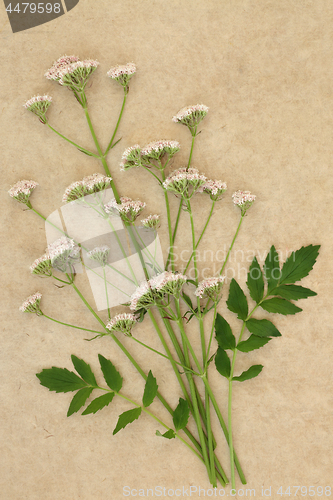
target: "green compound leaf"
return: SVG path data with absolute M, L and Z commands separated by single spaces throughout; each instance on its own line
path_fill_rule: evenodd
M 295 300 L 304 299 L 308 297 L 317 295 L 318 294 L 310 289 L 301 286 L 290 284 L 292 285 L 279 285 L 276 289 L 272 291 L 272 295 L 277 295 L 283 298 L 291 300 Z
M 249 352 L 253 350 L 258 349 L 268 343 L 271 339 L 272 338 L 264 337 L 259 337 L 255 335 L 251 335 L 247 340 L 243 341 L 242 341 L 237 345 L 237 349 L 242 352 Z
M 254 258 L 248 272 L 247 281 L 247 286 L 249 290 L 251 298 L 257 303 L 258 303 L 262 300 L 264 292 L 264 282 L 261 269 L 256 257 Z
M 230 359 L 227 354 L 226 351 L 219 347 L 215 356 L 215 365 L 218 372 L 223 376 L 227 378 L 229 378 L 230 377 L 231 367 Z
M 182 297 L 189 307 L 190 307 L 191 311 L 193 311 L 193 307 L 192 302 L 189 296 L 187 295 L 183 292 L 182 293 Z
M 298 312 L 302 311 L 303 310 L 287 300 L 280 298 L 273 298 L 264 301 L 260 304 L 262 308 L 268 312 L 275 313 L 279 313 L 285 315 L 291 314 L 292 315 Z
M 259 375 L 263 368 L 263 365 L 252 365 L 248 370 L 243 372 L 240 376 L 233 377 L 232 381 L 240 381 L 240 382 L 248 380 L 255 377 Z
M 102 372 L 105 380 L 107 384 L 110 388 L 116 392 L 119 392 L 122 386 L 123 379 L 110 360 L 108 360 L 100 354 L 98 356 Z
M 236 345 L 236 341 L 229 324 L 218 312 L 217 314 L 215 324 L 216 339 L 220 348 L 225 349 L 229 349 L 234 350 Z
M 153 401 L 156 395 L 158 390 L 158 386 L 156 380 L 151 371 L 149 371 L 145 386 L 142 402 L 144 407 L 148 407 Z
M 67 417 L 71 416 L 72 414 L 76 412 L 83 406 L 93 390 L 92 386 L 86 388 L 80 389 L 74 396 L 71 402 L 67 413 Z
M 161 432 L 157 430 L 156 433 L 157 436 L 162 437 L 169 439 L 172 439 L 176 437 L 176 435 L 173 429 L 170 429 L 163 434 L 161 434 Z
M 181 398 L 179 399 L 179 403 L 178 405 L 174 411 L 173 416 L 173 421 L 175 428 L 177 432 L 182 429 L 186 427 L 189 417 L 190 411 L 189 406 L 186 400 L 185 400 Z
M 84 380 L 90 385 L 96 387 L 97 387 L 97 383 L 94 375 L 89 364 L 88 364 L 84 361 L 83 360 L 78 358 L 74 355 L 72 355 L 71 358 L 74 366 L 76 370 L 82 378 Z
M 227 306 L 229 310 L 237 314 L 239 319 L 244 320 L 247 318 L 248 312 L 248 305 L 246 297 L 243 291 L 238 284 L 234 278 L 230 282 L 229 296 L 227 302 Z
M 263 319 L 260 320 L 251 318 L 246 323 L 246 325 L 249 331 L 253 334 L 259 337 L 276 337 L 281 336 L 281 334 L 275 326 L 269 320 Z
M 115 394 L 114 392 L 110 392 L 110 393 L 105 394 L 93 400 L 82 414 L 83 415 L 92 414 L 90 413 L 95 413 L 105 407 L 109 405 L 113 399 L 113 398 Z
M 130 423 L 139 418 L 140 415 L 142 410 L 141 407 L 140 408 L 136 408 L 129 410 L 125 412 L 120 415 L 116 426 L 113 432 L 113 436 L 114 435 L 124 428 Z
M 280 284 L 291 284 L 302 279 L 303 278 L 308 275 L 316 261 L 319 251 L 320 245 L 312 246 L 314 245 L 310 245 L 306 247 L 302 247 L 295 252 L 293 252 L 283 265 L 281 278 L 280 280 Z
M 264 266 L 264 270 L 265 278 L 268 283 L 268 292 L 275 288 L 280 280 L 281 272 L 279 264 L 279 256 L 273 244 L 266 258 Z
M 41 385 L 47 387 L 50 391 L 61 392 L 67 393 L 65 392 L 75 391 L 87 386 L 86 382 L 85 382 L 73 372 L 70 371 L 65 368 L 52 367 L 51 369 L 43 369 L 41 373 L 36 374 L 40 381 Z

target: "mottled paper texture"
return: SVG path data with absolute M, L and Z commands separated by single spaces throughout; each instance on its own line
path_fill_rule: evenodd
M 7 190 L 20 179 L 32 179 L 40 183 L 33 196 L 34 207 L 46 217 L 62 206 L 62 193 L 70 183 L 101 170 L 100 164 L 63 141 L 22 106 L 32 96 L 44 92 L 54 97 L 48 113 L 51 125 L 83 147 L 94 148 L 82 110 L 69 91 L 42 76 L 55 60 L 65 53 L 98 60 L 101 64 L 88 83 L 87 94 L 91 117 L 102 146 L 106 148 L 121 109 L 122 88 L 105 76 L 111 66 L 134 61 L 139 69 L 132 82 L 118 136 L 121 140 L 107 158 L 115 181 L 121 194 L 147 202 L 146 213 L 162 213 L 162 226 L 158 233 L 165 253 L 169 242 L 162 193 L 153 177 L 140 168 L 121 173 L 119 165 L 125 147 L 164 138 L 180 141 L 182 151 L 171 161 L 174 168 L 187 164 L 191 138 L 187 128 L 172 122 L 172 116 L 183 106 L 200 103 L 210 107 L 193 150 L 193 166 L 228 184 L 228 190 L 217 206 L 200 250 L 200 270 L 212 275 L 218 270 L 238 224 L 239 210 L 231 204 L 231 193 L 246 188 L 258 196 L 245 219 L 226 273 L 229 281 L 234 272 L 243 288 L 247 269 L 255 253 L 261 264 L 272 243 L 285 259 L 290 252 L 308 244 L 321 244 L 319 259 L 302 285 L 315 290 L 319 295 L 297 303 L 304 311 L 294 316 L 269 316 L 283 335 L 259 350 L 237 356 L 237 375 L 252 364 L 264 364 L 263 372 L 255 379 L 233 385 L 234 444 L 249 483 L 243 487 L 237 476 L 238 497 L 251 497 L 246 488 L 255 490 L 256 498 L 282 499 L 277 490 L 295 486 L 332 486 L 332 273 L 332 145 L 333 91 L 332 34 L 333 4 L 325 0 L 289 1 L 230 1 L 82 0 L 70 12 L 44 25 L 12 34 L 4 6 L 0 4 L 0 48 L 1 62 L 0 97 L 2 189 L 1 196 L 2 232 L 1 407 L 0 499 L 7 500 L 121 500 L 125 494 L 149 497 L 174 496 L 191 491 L 192 498 L 200 498 L 210 487 L 204 466 L 181 442 L 163 440 L 154 435 L 159 426 L 145 415 L 113 437 L 118 415 L 130 405 L 115 398 L 111 405 L 95 415 L 65 417 L 72 394 L 54 394 L 41 387 L 35 373 L 52 366 L 72 368 L 71 353 L 89 362 L 102 382 L 97 353 L 111 359 L 124 377 L 124 392 L 140 401 L 144 381 L 109 337 L 86 342 L 87 334 L 18 311 L 23 300 L 38 290 L 43 294 L 42 303 L 45 314 L 95 330 L 98 326 L 70 287 L 56 288 L 50 280 L 32 277 L 28 267 L 45 251 L 46 241 L 44 222 L 8 196 Z M 148 373 L 151 368 L 161 391 L 174 409 L 181 394 L 168 362 L 149 353 L 129 338 L 120 338 Z M 210 379 L 223 415 L 227 415 L 227 383 L 212 366 Z M 210 208 L 208 196 L 199 195 L 192 201 L 198 235 Z M 215 415 L 212 427 L 218 443 L 217 454 L 230 477 L 228 450 Z M 137 328 L 137 338 L 157 349 L 163 349 L 148 320 Z M 176 242 L 176 255 L 191 244 L 188 218 L 184 212 Z M 240 322 L 226 309 L 227 287 L 218 312 L 225 314 L 238 336 Z M 84 275 L 77 274 L 77 284 L 91 304 L 94 296 Z M 170 425 L 171 418 L 157 401 L 150 408 Z M 195 347 L 200 347 L 198 327 L 194 322 L 190 336 Z M 171 198 L 171 213 L 176 214 L 178 200 Z M 264 311 L 255 317 L 269 317 Z M 221 260 L 214 265 L 212 255 Z

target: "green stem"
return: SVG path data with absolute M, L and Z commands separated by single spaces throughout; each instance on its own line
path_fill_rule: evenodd
M 111 316 L 109 302 L 107 286 L 106 275 L 105 271 L 105 267 L 103 265 L 103 273 L 104 277 L 105 289 L 107 305 L 108 315 L 108 319 L 111 320 Z
M 168 193 L 166 189 L 164 189 L 164 194 L 166 207 L 168 224 L 169 238 L 169 252 L 168 261 L 170 258 L 172 272 L 174 272 L 175 268 L 173 250 L 173 246 L 174 242 L 173 238 L 171 221 L 170 208 L 169 202 Z M 165 181 L 165 174 L 163 169 L 162 172 L 162 180 Z
M 46 123 L 49 128 L 59 136 L 74 146 L 79 150 L 82 152 L 86 153 L 87 155 L 92 156 L 98 159 L 99 159 L 99 156 L 94 153 L 91 152 L 80 146 L 63 135 L 55 129 L 48 123 Z
M 195 138 L 197 134 L 197 126 L 196 124 L 194 134 L 192 130 L 191 132 L 192 136 L 192 140 L 190 153 L 188 163 L 187 170 L 190 167 L 191 163 L 191 162 L 193 151 L 194 144 Z
M 244 216 L 245 215 L 241 215 L 241 217 L 236 231 L 234 237 L 230 246 L 226 257 L 224 262 L 222 266 L 219 274 L 222 275 L 223 272 L 228 261 L 230 254 L 235 242 L 241 226 Z
M 95 330 L 89 329 L 74 325 L 63 322 L 50 317 L 44 313 L 42 313 L 43 316 L 48 319 L 59 324 L 70 327 L 72 328 L 90 332 L 92 333 L 96 333 L 102 335 L 104 335 L 104 332 L 97 331 Z
M 183 199 L 181 198 L 177 215 L 174 230 L 172 236 L 172 244 L 168 254 L 167 260 L 165 268 L 167 269 L 168 268 L 171 256 L 171 248 L 173 252 L 174 244 L 175 240 L 179 222 L 182 208 L 183 204 Z
M 104 154 L 104 156 L 105 158 L 109 151 L 113 146 L 113 141 L 117 132 L 122 116 L 124 109 L 126 101 L 127 95 L 125 88 L 124 89 L 124 96 L 122 105 L 118 120 L 111 139 L 107 148 Z

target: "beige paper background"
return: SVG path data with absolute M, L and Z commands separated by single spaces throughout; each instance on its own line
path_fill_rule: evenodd
M 47 216 L 61 204 L 62 193 L 68 184 L 101 169 L 97 162 L 75 150 L 38 122 L 37 118 L 23 109 L 22 104 L 33 95 L 46 92 L 54 97 L 49 113 L 50 123 L 70 138 L 87 147 L 94 148 L 81 110 L 69 92 L 43 77 L 45 70 L 64 53 L 96 58 L 102 63 L 92 78 L 87 92 L 92 119 L 103 147 L 107 145 L 121 107 L 122 89 L 104 75 L 111 65 L 133 61 L 137 64 L 119 134 L 123 141 L 110 153 L 109 164 L 120 193 L 147 201 L 147 213 L 163 213 L 163 199 L 152 177 L 138 169 L 123 173 L 117 168 L 124 148 L 136 143 L 144 144 L 163 137 L 181 141 L 182 150 L 172 164 L 176 167 L 186 163 L 191 139 L 186 128 L 171 122 L 172 116 L 184 105 L 202 102 L 211 108 L 195 145 L 193 164 L 211 176 L 228 182 L 228 191 L 211 221 L 204 247 L 215 252 L 230 243 L 240 215 L 229 199 L 232 192 L 243 187 L 257 193 L 257 200 L 245 220 L 235 248 L 246 253 L 231 256 L 230 269 L 249 265 L 245 260 L 254 250 L 263 256 L 273 243 L 283 254 L 311 243 L 322 245 L 318 262 L 303 283 L 319 295 L 300 303 L 303 313 L 288 317 L 274 315 L 273 320 L 283 335 L 260 350 L 238 356 L 237 371 L 262 362 L 265 367 L 259 378 L 234 386 L 233 408 L 234 442 L 249 483 L 260 499 L 263 488 L 272 487 L 270 498 L 276 499 L 279 486 L 333 486 L 332 475 L 332 233 L 332 155 L 333 3 L 324 0 L 290 1 L 133 1 L 82 0 L 74 10 L 51 23 L 12 35 L 4 7 L 0 5 L 0 55 L 1 59 L 0 98 L 2 184 L 1 199 L 2 228 L 1 411 L 0 498 L 6 500 L 77 500 L 122 499 L 124 485 L 139 490 L 160 486 L 171 489 L 193 486 L 209 489 L 205 468 L 180 442 L 161 440 L 154 435 L 158 425 L 145 415 L 116 436 L 111 436 L 119 413 L 130 406 L 115 399 L 110 407 L 95 415 L 65 417 L 72 394 L 56 395 L 41 387 L 34 373 L 52 365 L 71 368 L 70 354 L 85 358 L 98 373 L 98 352 L 113 360 L 125 378 L 124 392 L 138 399 L 143 389 L 143 381 L 111 340 L 103 339 L 87 344 L 85 334 L 18 311 L 25 297 L 38 290 L 43 293 L 43 309 L 48 315 L 92 328 L 97 325 L 70 289 L 58 289 L 49 281 L 30 276 L 29 265 L 43 253 L 46 243 L 43 221 L 8 197 L 7 190 L 21 178 L 32 178 L 40 184 L 33 196 L 34 206 Z M 160 390 L 174 408 L 181 394 L 167 362 L 149 355 L 126 337 L 123 342 L 143 366 L 157 377 Z M 211 381 L 225 416 L 227 383 L 211 368 Z M 147 320 L 136 331 L 139 338 L 158 349 L 159 343 Z M 227 449 L 216 419 L 212 424 L 219 444 L 218 453 L 229 476 Z M 198 196 L 193 204 L 199 229 L 209 208 L 207 197 Z M 177 245 L 189 245 L 188 221 L 184 215 Z M 171 423 L 161 404 L 153 402 L 152 411 Z M 77 282 L 89 300 L 93 299 L 83 276 L 78 276 Z M 238 327 L 223 301 L 219 309 Z M 159 230 L 163 245 L 167 246 L 166 224 Z M 199 339 L 195 323 L 191 333 L 194 343 Z M 241 272 L 240 284 L 245 285 L 245 271 Z M 208 257 L 201 267 L 213 266 Z M 177 202 L 172 199 L 172 209 L 176 212 Z

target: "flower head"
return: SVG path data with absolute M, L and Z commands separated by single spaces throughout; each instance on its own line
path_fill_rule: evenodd
M 156 229 L 159 227 L 160 221 L 160 215 L 154 214 L 155 215 L 150 215 L 146 218 L 145 219 L 141 219 L 141 223 L 144 227 L 152 229 Z
M 37 182 L 30 180 L 22 180 L 18 182 L 8 191 L 8 192 L 10 196 L 14 198 L 21 203 L 27 204 L 32 193 L 35 188 L 39 185 Z
M 155 303 L 155 299 L 148 281 L 143 281 L 136 289 L 132 295 L 130 299 L 130 310 L 135 311 L 142 308 L 147 309 Z
M 250 193 L 250 191 L 243 191 L 239 190 L 232 195 L 233 202 L 235 205 L 240 207 L 242 216 L 245 215 L 245 214 L 248 209 L 253 203 L 256 197 L 256 196 Z
M 65 86 L 76 89 L 83 90 L 87 83 L 89 76 L 98 68 L 99 62 L 94 60 L 88 59 L 89 60 L 80 61 L 80 60 L 70 63 L 62 68 L 59 72 L 59 84 Z
M 71 271 L 71 266 L 76 263 L 80 262 L 80 247 L 71 239 L 65 236 L 63 236 L 52 243 L 48 245 L 48 250 L 53 268 L 58 269 L 59 271 L 66 272 L 69 268 Z
M 108 328 L 111 332 L 115 331 L 119 331 L 123 333 L 128 336 L 131 336 L 131 330 L 133 326 L 137 323 L 137 320 L 133 313 L 123 313 L 117 315 L 113 318 L 106 324 L 106 328 Z
M 32 112 L 39 117 L 39 120 L 44 124 L 47 122 L 46 117 L 46 112 L 49 107 L 50 106 L 52 101 L 52 97 L 48 95 L 39 95 L 33 97 L 27 101 L 24 105 L 25 109 L 26 109 Z
M 118 212 L 122 219 L 126 222 L 134 222 L 146 205 L 145 203 L 138 200 L 133 201 L 133 200 L 127 197 L 121 197 L 119 205 L 115 199 L 114 199 L 107 203 L 104 207 L 106 213 L 113 213 Z
M 137 144 L 135 145 L 127 148 L 124 152 L 122 156 L 122 160 L 120 164 L 121 170 L 124 171 L 136 166 L 138 168 L 141 164 L 141 150 L 140 146 Z
M 217 300 L 225 279 L 222 275 L 218 277 L 213 277 L 207 278 L 201 281 L 198 286 L 194 293 L 200 298 L 208 297 L 214 301 Z
M 128 92 L 128 86 L 129 82 L 132 77 L 136 72 L 136 67 L 134 63 L 128 63 L 125 65 L 117 65 L 113 67 L 107 72 L 107 76 L 115 80 L 121 84 L 126 92 Z
M 48 252 L 48 250 L 44 255 L 34 261 L 30 268 L 32 274 L 48 277 L 52 276 L 52 265 L 50 256 Z
M 176 123 L 182 123 L 190 128 L 192 135 L 195 131 L 196 127 L 207 114 L 209 109 L 208 107 L 202 104 L 194 105 L 182 108 L 171 120 Z
M 48 79 L 50 80 L 59 81 L 60 79 L 60 74 L 62 70 L 70 64 L 78 61 L 79 57 L 73 55 L 71 56 L 64 55 L 57 60 L 50 69 L 46 72 L 44 76 Z
M 167 294 L 173 295 L 179 298 L 179 294 L 183 286 L 187 281 L 187 277 L 179 273 L 174 273 L 170 271 L 164 271 L 164 272 L 153 277 L 149 281 L 150 288 L 155 292 L 158 292 L 163 295 Z
M 96 247 L 92 250 L 87 253 L 87 257 L 92 260 L 99 262 L 103 267 L 107 264 L 110 248 L 105 245 L 100 247 Z
M 110 182 L 112 181 L 112 177 L 107 177 L 100 173 L 96 173 L 89 176 L 85 177 L 80 181 L 76 181 L 66 188 L 65 192 L 63 196 L 63 202 L 70 202 L 81 198 L 84 196 L 99 192 L 104 190 L 110 186 Z
M 181 195 L 184 199 L 189 199 L 197 192 L 203 192 L 203 186 L 207 183 L 207 178 L 196 169 L 191 167 L 187 169 L 183 167 L 171 173 L 163 183 L 163 187 L 168 190 Z
M 141 153 L 143 161 L 158 160 L 167 153 L 171 159 L 180 149 L 180 143 L 176 141 L 162 140 L 158 141 L 152 142 L 147 145 L 143 148 L 142 147 Z
M 225 192 L 227 188 L 227 184 L 219 180 L 207 180 L 207 181 L 203 187 L 203 191 L 208 193 L 213 201 L 216 201 L 220 199 L 221 194 Z
M 43 314 L 40 308 L 40 301 L 42 297 L 42 295 L 40 292 L 36 292 L 36 293 L 28 297 L 19 308 L 20 311 L 25 312 L 36 313 L 37 315 L 41 315 Z

